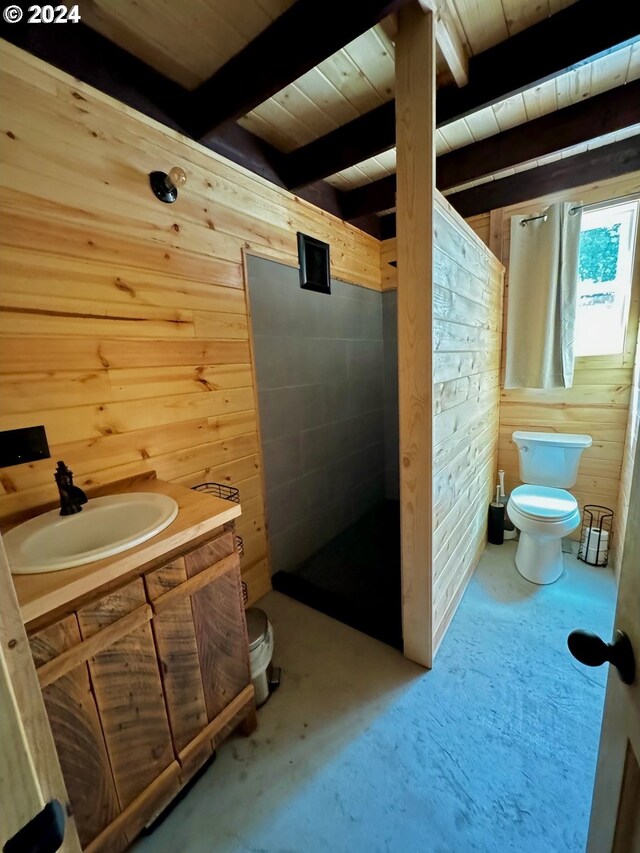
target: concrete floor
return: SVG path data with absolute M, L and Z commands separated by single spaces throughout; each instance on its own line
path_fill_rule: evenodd
M 410 664 L 391 648 L 279 594 L 271 593 L 262 602 L 276 629 L 277 662 L 283 666 L 282 688 L 259 713 L 259 729 L 250 739 L 234 738 L 220 749 L 217 760 L 154 834 L 138 842 L 135 853 L 238 853 L 383 853 L 489 853 L 577 853 L 584 850 L 604 691 L 605 669 L 587 669 L 570 658 L 565 638 L 572 628 L 582 627 L 610 637 L 616 588 L 610 570 L 591 568 L 565 555 L 566 575 L 551 587 L 536 587 L 518 576 L 513 563 L 515 543 L 488 546 L 430 673 Z

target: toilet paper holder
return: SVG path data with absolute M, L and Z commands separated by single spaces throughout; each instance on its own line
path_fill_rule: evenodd
M 607 566 L 613 533 L 613 523 L 614 513 L 612 509 L 598 505 L 585 505 L 583 512 L 582 524 L 578 554 L 578 559 L 590 565 L 602 567 Z

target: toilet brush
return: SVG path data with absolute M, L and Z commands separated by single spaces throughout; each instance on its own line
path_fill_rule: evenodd
M 501 468 L 498 472 L 499 482 L 500 502 L 505 506 L 504 523 L 504 539 L 508 540 L 517 538 L 517 531 L 510 519 L 506 510 L 508 499 L 506 495 L 504 486 L 505 476 L 505 471 Z

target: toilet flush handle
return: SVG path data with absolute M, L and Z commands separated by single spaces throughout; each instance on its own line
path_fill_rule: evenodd
M 567 639 L 567 645 L 572 655 L 583 664 L 594 667 L 599 666 L 606 662 L 613 664 L 617 669 L 620 677 L 624 683 L 630 685 L 634 683 L 635 677 L 635 659 L 632 645 L 628 635 L 617 629 L 614 642 L 608 644 L 595 634 L 580 630 L 576 630 L 571 632 Z

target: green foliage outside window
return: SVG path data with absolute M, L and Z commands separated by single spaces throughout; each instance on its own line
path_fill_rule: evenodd
M 582 231 L 580 237 L 579 260 L 579 276 L 583 281 L 606 282 L 616 280 L 620 238 L 620 222 L 607 227 L 600 227 Z

